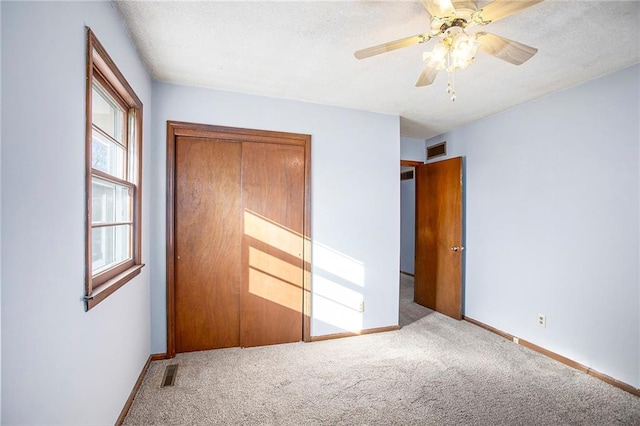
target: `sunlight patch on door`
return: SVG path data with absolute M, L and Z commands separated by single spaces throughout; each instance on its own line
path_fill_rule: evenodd
M 297 312 L 303 312 L 303 282 L 305 271 L 302 266 L 303 248 L 303 236 L 269 219 L 246 209 L 244 215 L 244 232 L 248 239 L 248 288 L 249 293 Z
M 303 277 L 301 268 L 291 263 L 278 258 L 254 247 L 249 247 L 249 266 L 254 269 L 278 278 L 288 283 L 302 288 L 302 279 Z
M 303 255 L 303 249 L 307 249 L 311 246 L 305 246 L 307 243 L 306 239 L 299 233 L 278 224 L 249 210 L 245 210 L 244 215 L 244 233 L 253 238 L 269 245 L 298 258 L 302 259 Z
M 248 258 L 249 262 L 248 281 L 248 292 L 253 295 L 298 312 L 302 312 L 303 300 L 308 304 L 310 299 L 308 293 L 303 293 L 303 277 L 311 274 L 308 263 L 302 264 L 303 252 L 310 252 L 311 242 L 301 234 L 290 229 L 252 211 L 244 210 L 244 234 L 249 237 Z M 362 290 L 365 286 L 365 268 L 362 262 L 321 243 L 313 242 L 313 318 L 345 331 L 360 331 L 363 327 L 364 295 Z
M 249 272 L 249 292 L 252 294 L 295 311 L 302 312 L 302 295 L 300 287 L 250 267 Z

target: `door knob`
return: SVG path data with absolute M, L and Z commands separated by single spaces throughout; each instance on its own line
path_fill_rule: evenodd
M 451 250 L 455 252 L 459 251 L 463 251 L 464 249 L 464 247 L 462 246 L 454 246 L 450 248 L 452 249 Z

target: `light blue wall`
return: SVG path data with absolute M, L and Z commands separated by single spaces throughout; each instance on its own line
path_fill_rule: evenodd
M 427 144 L 446 139 L 450 156 L 466 156 L 466 274 L 465 315 L 527 340 L 636 387 L 640 387 L 640 290 L 639 255 L 640 228 L 639 125 L 640 65 L 631 67 L 571 89 L 563 91 L 460 128 L 431 140 Z M 537 313 L 547 314 L 547 328 L 536 326 Z
M 309 134 L 312 138 L 312 280 L 313 284 L 311 333 L 316 336 L 348 330 L 398 325 L 398 289 L 400 206 L 398 180 L 400 152 L 399 117 L 335 107 L 154 82 L 153 139 L 152 155 L 153 173 L 153 234 L 156 242 L 152 254 L 152 339 L 154 352 L 163 352 L 166 348 L 165 279 L 166 273 L 165 250 L 166 206 L 166 120 L 175 120 L 225 126 Z M 366 306 L 363 314 L 356 311 L 361 300 Z
M 415 179 L 401 181 L 401 246 L 400 271 L 412 274 L 414 273 L 415 243 Z M 401 137 L 401 160 L 411 160 L 424 162 L 426 158 L 425 140 L 405 137 Z
M 151 82 L 112 5 L 104 2 L 2 2 L 2 154 L 1 159 L 2 281 L 2 424 L 114 424 L 150 352 L 149 250 L 149 162 Z M 89 312 L 84 312 L 82 298 L 84 290 L 85 228 L 85 103 L 86 45 L 85 24 L 92 28 L 145 105 L 143 199 L 143 261 L 147 263 L 141 274 Z
M 165 123 L 167 119 L 312 134 L 313 146 L 312 185 L 314 256 L 313 336 L 337 332 L 353 327 L 370 328 L 397 324 L 401 189 L 398 185 L 400 150 L 398 117 L 319 105 L 157 83 L 153 86 L 110 3 L 1 3 L 0 10 L 1 33 L 0 84 L 1 93 L 0 176 L 0 308 L 1 418 L 3 424 L 113 424 L 150 352 L 165 351 Z M 635 386 L 640 387 L 640 205 L 638 102 L 640 68 L 636 66 L 589 83 L 536 101 L 461 128 L 431 141 L 447 139 L 450 156 L 465 155 L 467 168 L 467 262 L 466 315 L 526 339 Z M 84 180 L 85 24 L 91 26 L 145 105 L 143 185 L 143 259 L 147 265 L 140 276 L 88 313 L 83 311 L 84 229 Z M 336 313 L 336 305 L 326 297 L 332 289 L 351 304 L 361 297 L 365 303 L 364 314 Z M 535 327 L 535 314 L 547 314 L 547 329 Z M 415 140 L 408 145 L 424 154 L 424 140 Z
M 405 137 L 401 137 L 401 160 L 411 160 L 424 162 L 426 159 L 426 149 L 425 140 L 416 138 Z
M 2 289 L 2 244 L 0 243 L 0 424 L 2 417 L 2 385 L 1 387 L 2 379 L 2 371 L 1 367 L 2 363 L 2 321 L 1 323 L 2 313 L 1 309 L 2 303 L 1 299 Z M 2 194 L 1 190 L 2 186 L 1 182 L 2 170 L 2 158 L 1 154 L 2 150 L 2 132 L 0 131 L 0 241 L 2 241 Z M 2 128 L 2 104 L 1 100 L 2 86 L 2 55 L 0 54 L 0 130 Z M 0 2 L 0 24 L 2 21 L 2 2 Z M 0 28 L 0 48 L 2 45 L 2 32 Z

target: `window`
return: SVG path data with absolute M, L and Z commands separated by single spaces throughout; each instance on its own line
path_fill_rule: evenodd
M 86 159 L 87 226 L 86 233 L 86 269 L 85 308 L 89 310 L 137 275 L 142 267 L 141 258 L 141 152 L 142 104 L 91 30 L 87 28 Z

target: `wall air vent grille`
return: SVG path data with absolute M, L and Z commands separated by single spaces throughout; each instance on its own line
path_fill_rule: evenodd
M 427 147 L 427 159 L 430 159 L 446 155 L 446 141 L 444 141 Z
M 408 180 L 413 179 L 414 175 L 414 171 L 410 170 L 401 173 L 401 180 Z

